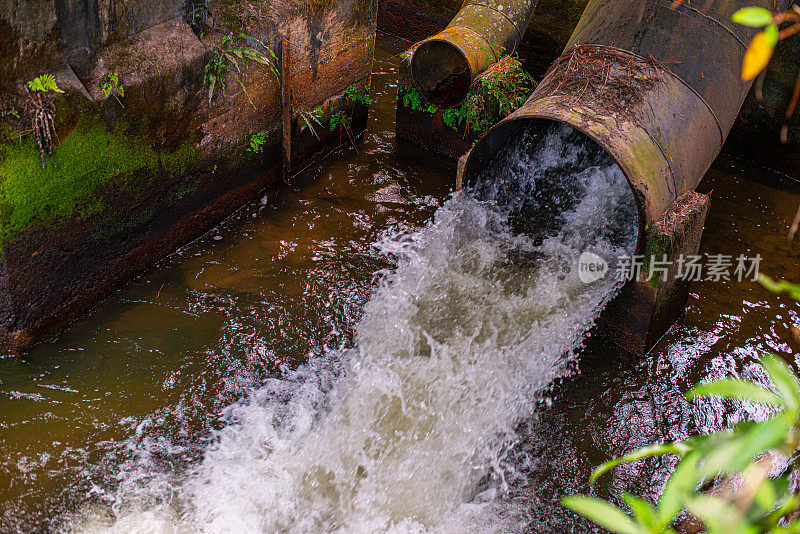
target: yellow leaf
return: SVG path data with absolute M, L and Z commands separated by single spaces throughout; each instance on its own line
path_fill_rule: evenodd
M 744 56 L 742 68 L 741 78 L 746 81 L 752 80 L 754 78 L 766 68 L 772 56 L 774 49 L 774 43 L 771 35 L 768 35 L 769 32 L 765 30 L 760 32 L 754 36 Z

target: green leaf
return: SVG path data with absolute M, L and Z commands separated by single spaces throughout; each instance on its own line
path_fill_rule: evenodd
M 619 534 L 641 534 L 640 530 L 631 519 L 620 509 L 600 499 L 577 495 L 579 496 L 567 496 L 562 499 L 563 506 L 589 519 L 612 532 Z
M 658 528 L 659 519 L 656 513 L 656 511 L 648 501 L 639 498 L 629 493 L 625 492 L 622 495 L 623 501 L 627 504 L 640 524 L 648 528 L 648 530 L 654 530 Z
M 30 90 L 36 92 L 46 92 L 51 90 L 55 92 L 64 93 L 57 85 L 55 78 L 52 74 L 44 74 L 33 79 L 27 82 L 27 85 Z
M 771 24 L 764 29 L 767 42 L 773 49 L 777 45 L 779 38 L 779 30 L 777 24 Z
M 732 532 L 737 532 L 737 528 L 741 520 L 741 515 L 738 511 L 735 506 L 718 497 L 705 494 L 699 494 L 686 501 L 686 507 L 689 512 L 698 517 L 708 526 L 710 532 L 717 532 L 724 531 L 728 529 Z
M 762 510 L 769 511 L 774 508 L 779 495 L 776 489 L 776 485 L 771 479 L 766 479 L 761 484 L 754 496 L 754 501 Z
M 782 359 L 772 355 L 764 355 L 761 359 L 761 363 L 764 367 L 773 383 L 778 390 L 787 409 L 796 415 L 800 409 L 800 388 L 796 377 L 792 371 Z
M 686 395 L 686 399 L 691 401 L 699 397 L 718 397 L 726 399 L 743 400 L 763 404 L 783 406 L 784 402 L 771 391 L 752 382 L 734 378 L 726 378 L 695 386 Z
M 784 526 L 779 526 L 775 527 L 771 530 L 772 534 L 800 534 L 800 520 L 797 520 Z
M 778 30 L 776 25 L 771 24 L 764 30 L 756 34 L 751 41 L 743 57 L 741 77 L 743 80 L 748 81 L 754 78 L 766 68 L 773 54 L 775 45 L 778 40 Z
M 683 456 L 692 449 L 690 446 L 683 442 L 676 442 L 667 444 L 656 444 L 643 447 L 616 459 L 606 462 L 595 469 L 591 475 L 589 481 L 593 482 L 600 476 L 621 463 L 626 462 L 632 462 L 647 457 L 668 454 L 674 454 L 679 456 Z
M 772 23 L 773 15 L 769 10 L 758 7 L 745 7 L 735 12 L 732 16 L 732 21 L 739 24 L 752 27 L 763 27 Z
M 239 64 L 235 57 L 231 56 L 233 55 L 228 55 L 228 58 L 235 67 L 237 71 L 241 71 L 240 70 Z
M 674 472 L 667 482 L 659 502 L 658 512 L 660 525 L 665 526 L 670 524 L 683 507 L 685 496 L 695 489 L 697 482 L 697 476 L 696 472 L 700 456 L 696 453 L 689 453 L 682 459 L 678 463 Z
M 762 423 L 750 425 L 745 433 L 737 432 L 730 434 L 726 442 L 712 450 L 707 456 L 699 474 L 701 481 L 712 478 L 720 473 L 732 473 L 741 471 L 752 461 L 754 457 L 782 443 L 795 420 L 790 414 L 783 413 Z

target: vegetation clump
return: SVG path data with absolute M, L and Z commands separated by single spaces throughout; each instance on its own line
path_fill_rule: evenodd
M 267 142 L 267 132 L 260 132 L 255 134 L 251 135 L 249 142 L 249 146 L 247 149 L 247 151 L 260 154 L 263 153 L 265 146 Z
M 51 156 L 52 161 L 53 140 L 56 136 L 54 123 L 56 110 L 55 105 L 44 97 L 47 92 L 62 93 L 64 92 L 59 88 L 53 75 L 45 74 L 27 82 L 28 93 L 33 107 L 32 120 L 32 130 L 39 149 L 42 168 L 46 167 L 45 160 L 46 155 Z
M 110 72 L 105 75 L 101 85 L 101 89 L 106 99 L 113 95 L 119 104 L 124 107 L 119 99 L 125 97 L 125 92 L 124 88 L 120 83 L 120 75 L 116 72 Z
M 522 67 L 521 63 L 514 56 L 505 55 L 477 78 L 464 102 L 458 107 L 442 109 L 443 122 L 455 131 L 464 129 L 465 133 L 482 133 L 520 107 L 526 100 L 535 86 L 535 81 Z M 403 89 L 403 106 L 435 115 L 439 108 L 425 99 L 413 85 L 409 84 Z
M 340 126 L 345 129 L 352 142 L 353 138 L 351 127 L 352 114 L 356 104 L 370 105 L 372 102 L 368 87 L 351 86 L 343 93 L 343 97 L 346 102 L 350 104 L 350 111 L 349 115 L 345 110 L 338 110 L 331 115 L 329 122 L 330 131 L 334 131 Z
M 212 52 L 211 58 L 204 68 L 204 83 L 209 86 L 208 98 L 209 106 L 212 102 L 218 84 L 221 88 L 224 95 L 226 89 L 225 78 L 229 73 L 239 84 L 253 107 L 255 107 L 247 92 L 246 87 L 238 75 L 246 65 L 245 60 L 251 60 L 268 66 L 275 77 L 280 78 L 277 68 L 277 58 L 273 51 L 258 40 L 245 34 L 240 34 L 236 36 L 225 36 L 220 46 Z M 269 56 L 255 48 L 247 45 L 231 46 L 237 40 L 253 41 L 266 50 Z

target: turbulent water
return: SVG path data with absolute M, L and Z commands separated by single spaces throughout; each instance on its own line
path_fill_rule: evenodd
M 611 276 L 586 285 L 577 277 L 577 257 L 587 249 L 609 260 L 632 251 L 636 238 L 636 214 L 631 191 L 618 167 L 566 127 L 554 127 L 539 140 L 526 133 L 503 149 L 494 168 L 472 191 L 456 193 L 440 207 L 431 223 L 417 232 L 388 234 L 376 245 L 398 265 L 387 273 L 365 308 L 350 346 L 333 348 L 285 376 L 266 381 L 224 412 L 224 427 L 215 434 L 202 460 L 185 472 L 175 473 L 164 467 L 162 475 L 139 478 L 133 469 L 118 491 L 111 515 L 87 509 L 74 530 L 135 532 L 458 532 L 517 528 L 516 511 L 498 497 L 506 490 L 514 469 L 505 457 L 518 438 L 514 428 L 544 400 L 549 383 L 567 373 L 577 348 L 620 283 Z

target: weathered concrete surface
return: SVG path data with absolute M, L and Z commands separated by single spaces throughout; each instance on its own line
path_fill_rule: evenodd
M 54 0 L 4 0 L 0 5 L 0 78 L 0 89 L 8 88 L 23 74 L 61 63 L 61 52 Z
M 34 221 L 3 245 L 0 255 L 0 352 L 20 352 L 43 339 L 93 305 L 98 300 L 181 245 L 216 224 L 276 180 L 280 173 L 280 81 L 268 67 L 249 60 L 239 76 L 247 91 L 229 74 L 224 93 L 219 85 L 210 105 L 202 70 L 225 34 L 247 33 L 279 54 L 279 41 L 286 28 L 291 28 L 291 83 L 295 110 L 314 111 L 324 125 L 316 128 L 319 139 L 302 128 L 296 112 L 293 124 L 293 168 L 299 168 L 359 134 L 366 127 L 367 105 L 344 94 L 368 92 L 376 22 L 375 0 L 344 0 L 305 7 L 305 3 L 289 4 L 265 0 L 219 0 L 207 4 L 216 26 L 205 28 L 202 40 L 186 21 L 183 2 L 83 2 L 65 3 L 41 2 L 38 20 L 24 8 L 36 2 L 22 2 L 12 10 L 0 6 L 0 29 L 10 20 L 15 33 L 0 33 L 0 49 L 13 51 L 17 61 L 5 69 L 0 103 L 23 112 L 20 121 L 7 120 L 15 128 L 24 129 L 27 122 L 22 84 L 42 72 L 54 73 L 67 96 L 57 99 L 57 136 L 64 147 L 86 134 L 85 122 L 132 146 L 146 146 L 146 154 L 135 154 L 124 172 L 105 180 L 88 198 L 78 198 L 74 213 Z M 85 22 L 71 27 L 71 33 L 56 51 L 47 39 L 35 41 L 34 23 L 58 30 L 58 8 Z M 125 97 L 104 96 L 101 86 L 111 72 L 118 73 Z M 153 153 L 168 162 L 183 154 L 177 168 L 153 166 Z M 331 131 L 329 124 L 334 116 L 347 117 L 350 133 L 340 126 Z M 73 56 L 70 44 L 91 43 L 85 56 Z M 38 61 L 27 60 L 28 50 L 50 50 L 50 55 L 29 54 Z M 64 159 L 63 146 L 56 146 L 54 157 Z M 0 150 L 4 130 L 0 120 Z

